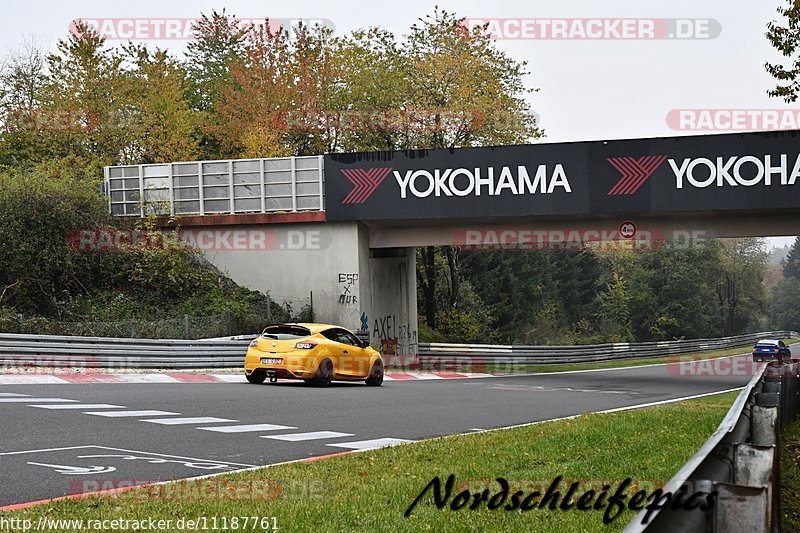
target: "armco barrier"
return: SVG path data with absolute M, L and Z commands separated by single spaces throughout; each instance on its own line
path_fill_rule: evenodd
M 37 367 L 156 368 L 229 368 L 242 366 L 248 342 L 257 335 L 198 340 L 165 340 L 12 334 L 0 334 L 0 366 Z M 789 331 L 773 331 L 723 338 L 637 343 L 565 346 L 511 346 L 420 343 L 416 365 L 426 369 L 435 369 L 500 365 L 570 363 L 651 357 L 728 348 L 750 344 L 761 338 L 772 337 L 784 338 L 800 337 L 800 333 Z
M 689 510 L 673 501 L 668 502 L 644 524 L 646 509 L 639 513 L 625 529 L 625 533 L 698 532 L 720 533 L 736 531 L 757 532 L 780 531 L 780 439 L 782 426 L 795 419 L 798 411 L 798 364 L 769 365 L 762 363 L 761 368 L 739 395 L 723 421 L 703 446 L 663 488 L 664 493 L 670 492 L 674 499 L 682 487 L 686 488 L 684 495 L 700 492 L 713 495 L 713 504 Z
M 592 345 L 552 346 L 484 345 L 449 344 L 445 343 L 420 343 L 418 350 L 419 365 L 423 368 L 456 368 L 468 365 L 482 364 L 487 366 L 500 365 L 576 363 L 655 357 L 725 349 L 754 343 L 762 338 L 779 338 L 800 337 L 799 333 L 792 331 L 769 331 L 729 337 L 705 339 Z
M 11 367 L 71 367 L 125 369 L 162 368 L 166 369 L 187 368 L 221 368 L 242 366 L 248 342 L 256 335 L 234 337 L 226 339 L 192 340 L 164 340 L 33 335 L 15 334 L 0 334 L 0 366 Z

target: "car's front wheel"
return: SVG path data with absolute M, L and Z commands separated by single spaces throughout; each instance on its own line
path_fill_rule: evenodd
M 267 376 L 265 372 L 254 371 L 253 373 L 249 374 L 245 374 L 248 382 L 252 384 L 262 384 L 265 380 Z
M 381 386 L 384 378 L 384 371 L 383 364 L 381 360 L 377 360 L 372 366 L 369 377 L 365 381 L 368 386 Z

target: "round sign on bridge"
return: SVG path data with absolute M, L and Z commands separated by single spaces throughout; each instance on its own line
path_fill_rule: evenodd
M 631 239 L 635 237 L 637 230 L 636 226 L 633 222 L 629 221 L 625 221 L 620 224 L 619 228 L 619 232 L 622 237 L 626 239 Z

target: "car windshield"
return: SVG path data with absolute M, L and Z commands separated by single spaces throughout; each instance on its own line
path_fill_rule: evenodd
M 769 347 L 773 348 L 778 346 L 778 342 L 776 341 L 772 341 L 766 340 L 768 341 L 759 341 L 756 345 L 756 347 Z
M 309 329 L 301 326 L 291 325 L 279 325 L 277 326 L 270 326 L 265 329 L 262 334 L 263 337 L 279 340 L 294 340 L 300 338 L 309 336 L 311 333 Z

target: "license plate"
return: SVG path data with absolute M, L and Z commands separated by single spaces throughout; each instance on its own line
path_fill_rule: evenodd
M 283 360 L 279 358 L 262 358 L 261 361 L 262 364 L 280 364 Z

